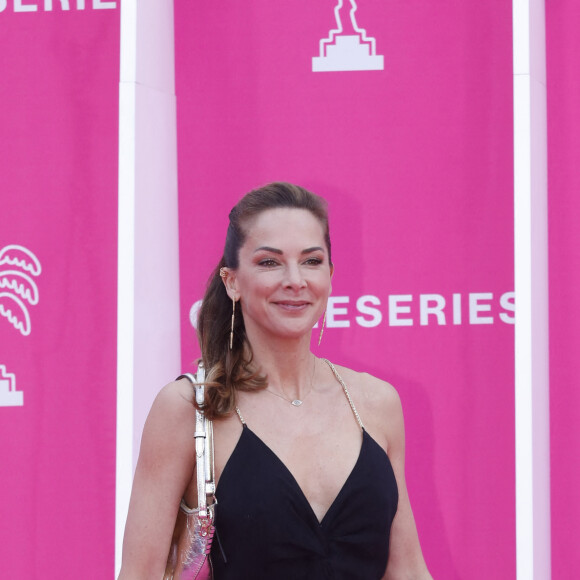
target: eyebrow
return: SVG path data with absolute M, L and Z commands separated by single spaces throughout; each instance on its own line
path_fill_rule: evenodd
M 280 255 L 283 255 L 283 251 L 279 249 L 267 246 L 261 246 L 254 251 L 254 253 L 261 251 L 265 251 L 273 253 Z M 314 246 L 316 247 L 307 248 L 301 251 L 301 255 L 309 254 L 318 251 L 324 251 L 323 247 L 318 246 Z

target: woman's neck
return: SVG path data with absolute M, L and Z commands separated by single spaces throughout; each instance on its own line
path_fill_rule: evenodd
M 261 372 L 268 376 L 268 388 L 286 396 L 291 399 L 303 399 L 312 389 L 317 359 L 310 349 L 310 336 L 305 336 L 295 340 L 288 339 L 280 341 L 268 340 L 268 344 L 263 344 L 256 336 L 250 341 L 254 362 Z

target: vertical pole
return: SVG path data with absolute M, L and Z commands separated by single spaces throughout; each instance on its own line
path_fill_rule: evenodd
M 118 575 L 121 563 L 122 542 L 133 476 L 139 452 L 141 434 L 150 407 L 159 389 L 180 373 L 179 289 L 176 118 L 174 56 L 173 4 L 151 0 L 127 0 L 121 3 L 121 69 L 120 92 L 119 181 L 119 215 L 117 409 L 117 451 L 115 568 Z
M 136 0 L 126 0 L 121 3 L 121 28 L 119 110 L 119 162 L 118 207 L 117 354 L 116 466 L 115 523 L 115 578 L 120 571 L 123 533 L 128 508 L 133 472 L 132 468 L 133 440 L 133 396 L 134 322 L 134 285 L 135 193 L 135 96 L 137 12 Z
M 514 216 L 515 289 L 517 305 L 515 331 L 515 415 L 516 459 L 516 563 L 518 580 L 547 580 L 551 574 L 550 549 L 549 364 L 548 315 L 547 166 L 546 78 L 545 53 L 545 17 L 543 0 L 513 0 L 514 165 Z

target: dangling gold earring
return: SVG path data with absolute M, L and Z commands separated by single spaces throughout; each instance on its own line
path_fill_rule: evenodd
M 318 343 L 318 346 L 320 346 L 324 330 L 326 318 L 326 310 L 325 310 L 323 319 L 320 332 Z
M 234 298 L 232 298 L 232 308 L 231 327 L 229 343 L 229 349 L 232 350 L 233 346 L 234 329 L 235 311 L 235 306 L 236 302 Z

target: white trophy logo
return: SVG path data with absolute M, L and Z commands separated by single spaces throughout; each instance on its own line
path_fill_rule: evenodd
M 31 323 L 27 305 L 37 305 L 39 298 L 38 288 L 33 278 L 39 276 L 42 270 L 38 258 L 28 249 L 18 245 L 8 245 L 0 250 L 0 315 L 6 318 L 10 324 L 24 336 L 28 336 L 31 331 Z
M 16 391 L 16 384 L 15 375 L 6 371 L 6 367 L 4 365 L 0 365 L 0 407 L 17 406 L 23 406 L 23 391 Z
M 337 28 L 330 31 L 328 38 L 320 39 L 319 56 L 312 58 L 312 72 L 376 70 L 384 70 L 384 56 L 376 54 L 376 43 L 375 38 L 367 36 L 366 30 L 361 28 L 357 24 L 355 15 L 357 8 L 356 0 L 350 0 L 349 22 L 346 18 L 341 19 L 341 10 L 344 17 L 347 10 L 343 5 L 343 0 L 339 0 L 334 10 Z M 350 25 L 349 29 L 343 28 L 343 22 Z

